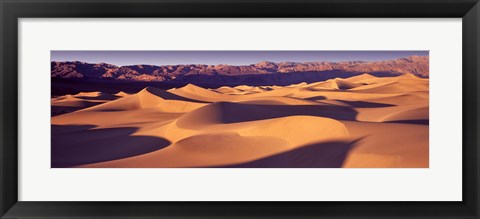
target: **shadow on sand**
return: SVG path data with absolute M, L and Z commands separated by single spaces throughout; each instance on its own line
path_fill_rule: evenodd
M 68 167 L 125 158 L 155 151 L 167 147 L 171 143 L 167 140 L 162 138 L 149 136 L 131 136 L 138 129 L 133 127 L 117 128 L 95 128 L 95 126 L 87 125 L 71 126 L 51 125 L 52 132 L 51 157 L 51 168 L 57 168 Z
M 349 152 L 361 139 L 353 141 L 335 141 L 318 143 L 306 145 L 300 148 L 274 155 L 246 163 L 223 166 L 216 166 L 214 167 L 235 168 L 341 168 Z
M 85 102 L 84 105 L 85 106 L 78 106 L 80 107 L 74 106 L 67 106 L 51 105 L 51 115 L 52 117 L 55 116 L 73 112 L 76 111 L 86 108 L 94 106 L 101 104 L 101 102 L 92 102 L 94 103 L 89 102 Z
M 391 107 L 396 106 L 398 105 L 391 104 L 379 103 L 364 101 L 352 101 L 342 100 L 338 100 L 336 101 L 344 103 L 352 107 L 365 108 L 374 108 Z
M 301 115 L 306 116 L 315 116 L 326 117 L 339 120 L 345 120 L 356 121 L 357 111 L 349 107 L 329 105 L 270 105 L 250 104 L 227 102 L 217 102 L 197 109 L 181 117 L 176 123 L 180 128 L 194 129 L 199 128 L 214 121 L 217 123 L 227 124 L 243 122 L 254 121 L 292 116 L 297 116 Z

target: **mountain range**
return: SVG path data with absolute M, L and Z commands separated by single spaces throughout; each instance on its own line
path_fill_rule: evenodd
M 214 65 L 196 64 L 164 65 L 160 66 L 143 64 L 137 65 L 120 66 L 104 63 L 90 63 L 75 61 L 60 62 L 56 61 L 51 61 L 51 78 L 94 81 L 131 81 L 154 82 L 194 83 L 213 84 L 279 84 L 277 85 L 326 80 L 332 78 L 344 78 L 366 73 L 378 76 L 393 76 L 409 74 L 424 78 L 429 78 L 429 56 L 410 56 L 393 60 L 377 61 L 356 61 L 334 62 L 281 62 L 277 63 L 265 61 L 249 65 L 228 65 L 224 64 Z

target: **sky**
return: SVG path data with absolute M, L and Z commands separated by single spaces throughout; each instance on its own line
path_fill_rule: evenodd
M 79 61 L 91 63 L 107 63 L 119 66 L 143 64 L 156 65 L 201 64 L 215 65 L 219 64 L 240 65 L 247 65 L 257 63 L 263 61 L 282 62 L 286 61 L 295 62 L 330 61 L 330 62 L 349 61 L 377 61 L 395 59 L 414 55 L 429 56 L 429 51 L 51 51 L 51 61 Z

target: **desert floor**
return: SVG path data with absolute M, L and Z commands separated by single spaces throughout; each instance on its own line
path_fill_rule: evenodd
M 249 86 L 221 87 L 217 89 L 206 89 L 193 85 L 167 90 L 148 87 L 135 94 L 120 93 L 112 94 L 97 92 L 88 92 L 52 98 L 52 167 L 214 167 L 247 167 L 358 168 L 425 168 L 429 166 L 429 80 L 409 75 L 379 78 L 366 74 L 344 79 L 335 79 L 308 84 L 304 83 L 287 86 Z

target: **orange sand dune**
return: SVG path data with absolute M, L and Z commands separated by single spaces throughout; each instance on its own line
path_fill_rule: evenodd
M 118 93 L 113 95 L 96 92 L 83 93 L 52 98 L 52 167 L 253 167 L 352 168 L 429 167 L 428 125 L 429 121 L 429 80 L 409 75 L 381 78 L 366 74 L 344 79 L 334 79 L 309 84 L 301 83 L 288 86 L 250 86 L 222 87 L 215 89 L 206 89 L 193 85 L 167 90 L 148 87 L 135 94 Z M 60 107 L 70 107 L 68 112 L 57 113 Z
M 52 98 L 51 102 L 52 116 L 58 115 L 75 111 L 85 108 L 93 106 L 113 100 L 114 100 L 126 94 L 122 92 L 117 95 L 113 95 L 105 93 L 99 92 L 81 92 L 74 95 L 68 95 Z

